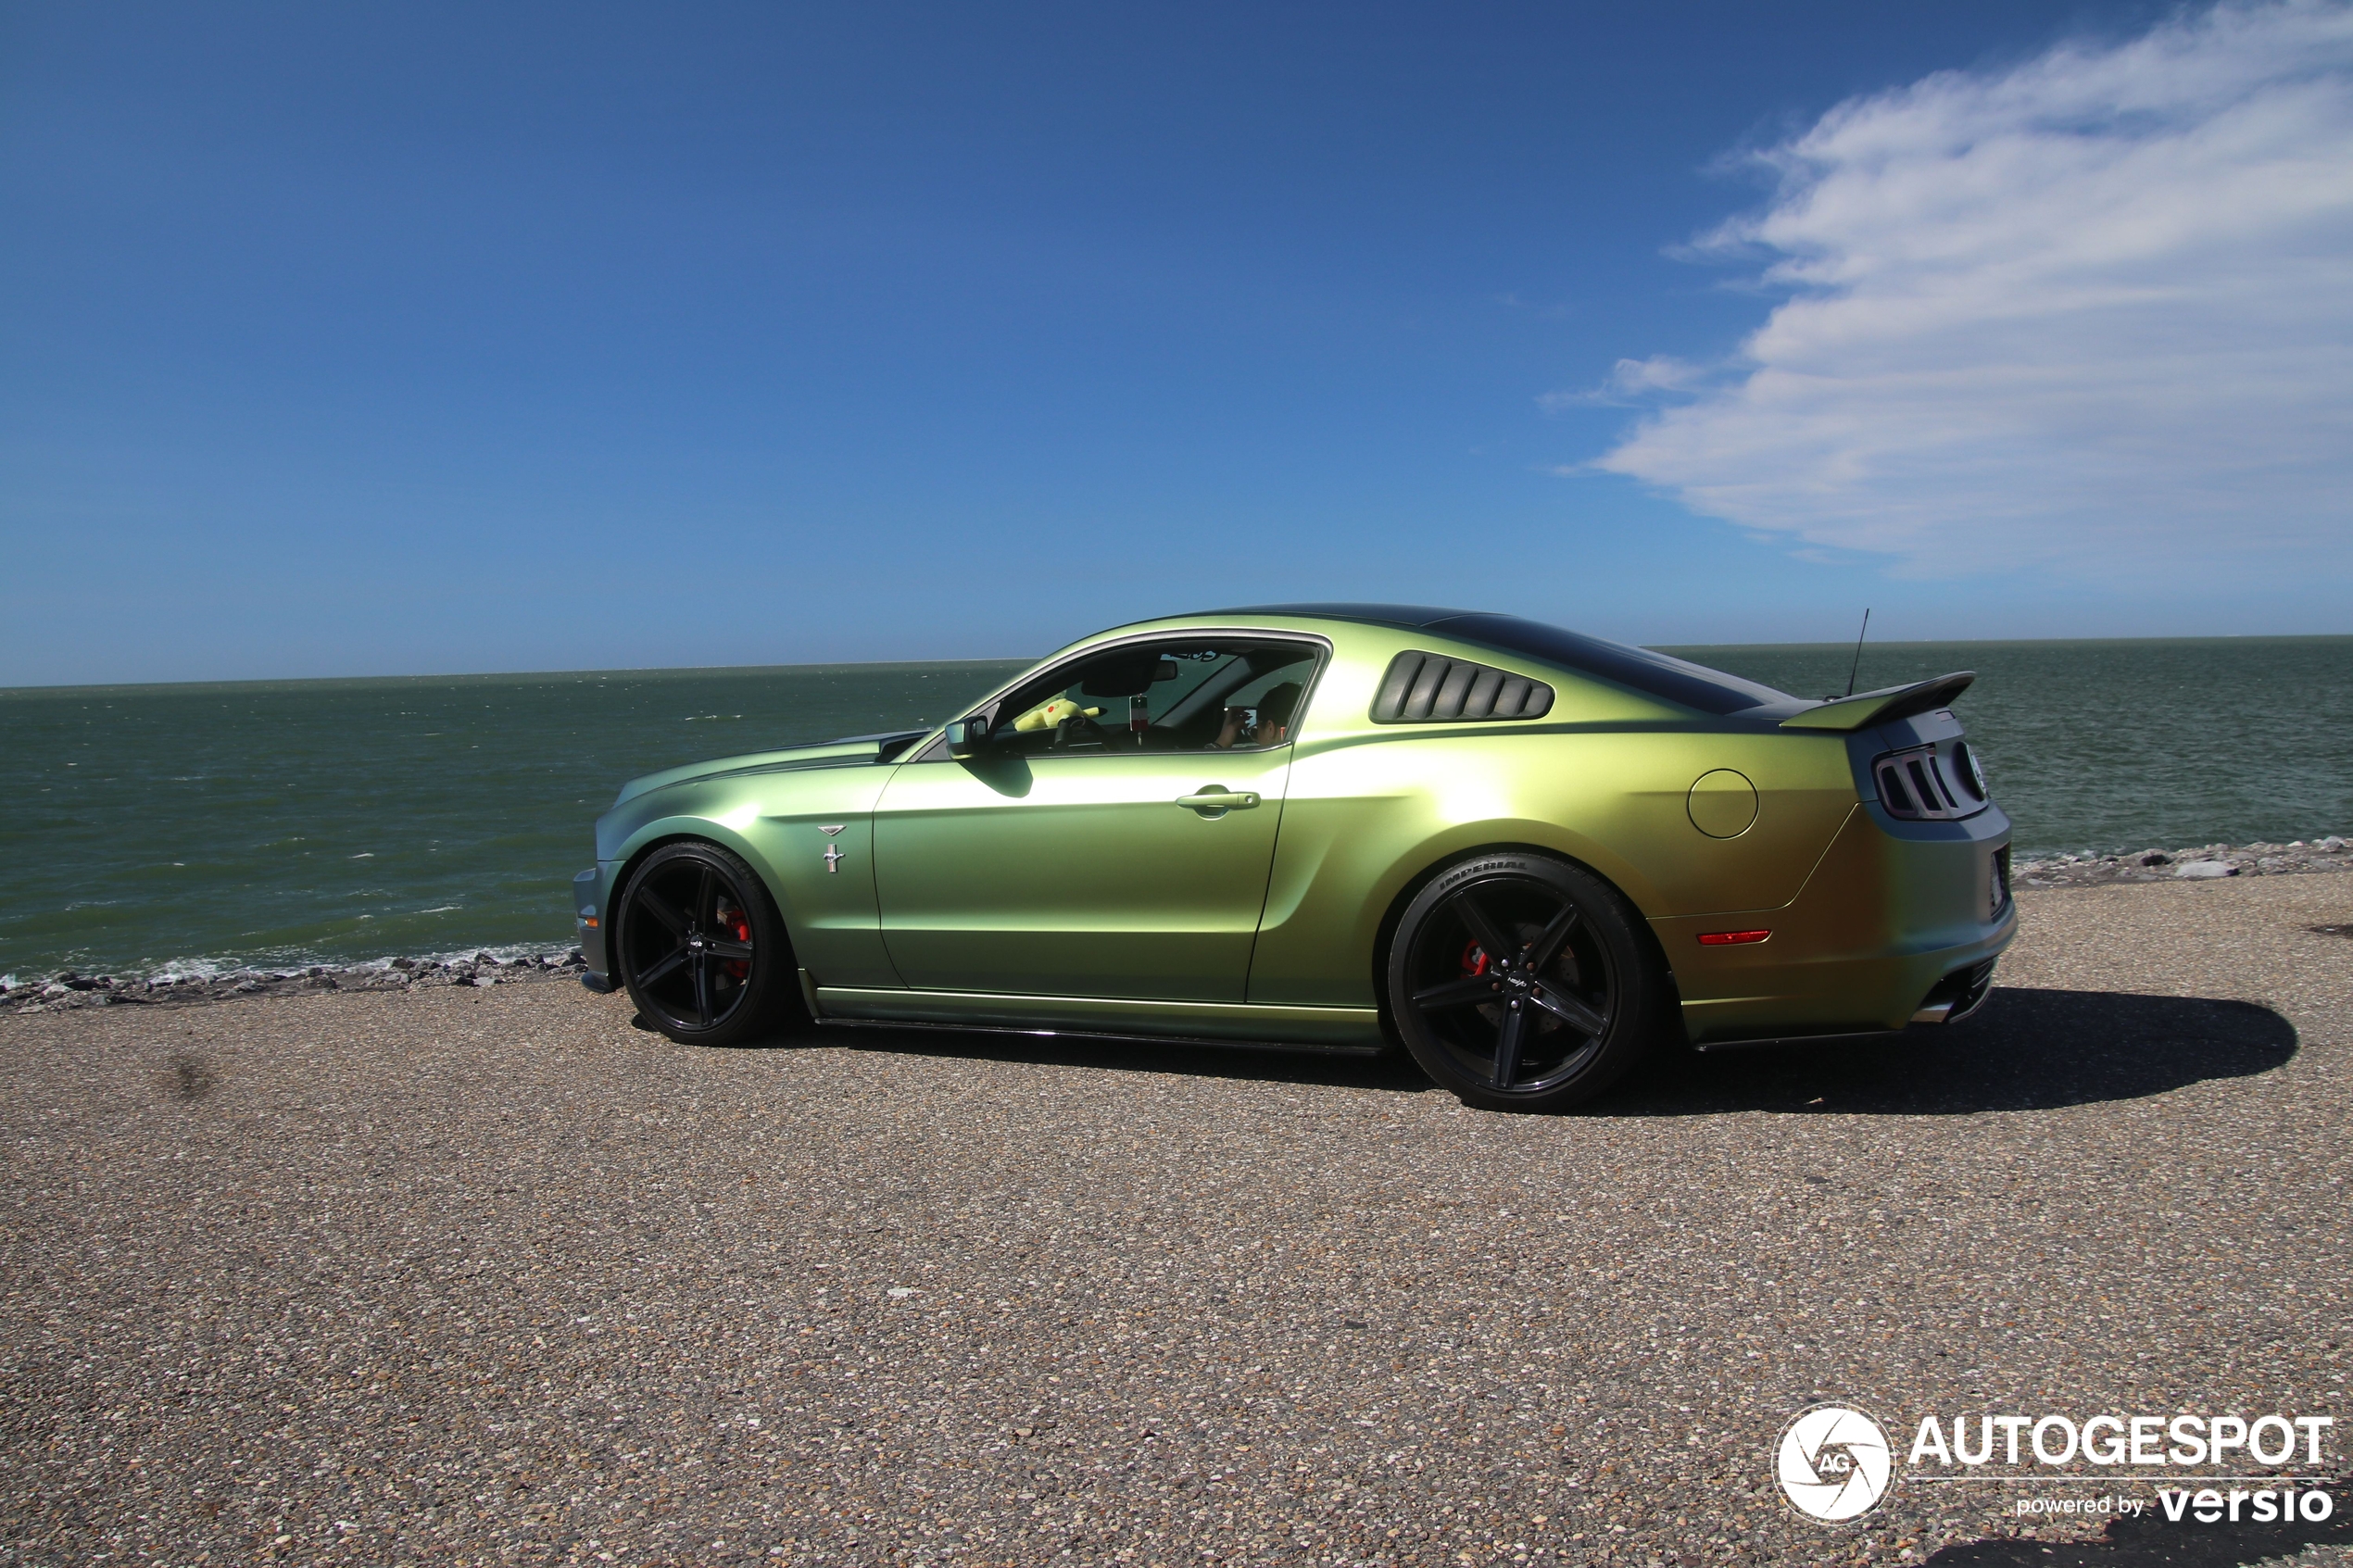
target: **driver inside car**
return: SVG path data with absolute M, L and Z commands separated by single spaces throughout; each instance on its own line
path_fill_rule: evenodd
M 1219 734 L 1209 748 L 1223 749 L 1275 746 L 1286 739 L 1290 722 L 1302 689 L 1300 684 L 1288 682 L 1274 686 L 1257 700 L 1257 723 L 1250 725 L 1248 708 L 1229 707 L 1226 710 Z

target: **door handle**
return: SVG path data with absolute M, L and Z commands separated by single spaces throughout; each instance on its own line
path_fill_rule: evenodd
M 1203 812 L 1252 808 L 1261 803 L 1259 795 L 1252 792 L 1234 792 L 1214 787 L 1199 793 L 1178 797 L 1176 804 Z

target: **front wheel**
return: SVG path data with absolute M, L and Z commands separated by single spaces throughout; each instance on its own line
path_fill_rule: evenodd
M 642 1016 L 681 1044 L 731 1046 L 776 1032 L 799 1010 L 798 978 L 783 923 L 761 880 L 741 859 L 714 844 L 684 841 L 657 849 L 634 872 L 619 901 L 613 941 L 622 978 Z
M 1558 1110 L 1587 1099 L 1613 1085 L 1637 1060 L 1655 1026 L 1659 985 L 1655 964 L 1622 897 L 1588 872 L 1540 856 L 1497 853 L 1453 866 L 1426 885 L 1403 913 L 1390 952 L 1387 989 L 1391 1016 L 1410 1052 L 1431 1077 L 1471 1105 L 1492 1110 Z

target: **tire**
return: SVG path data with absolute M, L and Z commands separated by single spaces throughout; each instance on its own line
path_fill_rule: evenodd
M 642 1016 L 679 1044 L 726 1047 L 777 1035 L 802 1012 L 797 970 L 784 924 L 763 883 L 743 859 L 717 845 L 686 840 L 658 848 L 635 869 L 618 903 L 613 946 L 615 968 Z
M 1473 1107 L 1501 1110 L 1557 1111 L 1585 1101 L 1614 1085 L 1641 1058 L 1657 1025 L 1660 971 L 1631 907 L 1609 885 L 1585 871 L 1532 853 L 1482 855 L 1449 868 L 1424 886 L 1402 914 L 1389 953 L 1386 987 L 1391 1019 L 1410 1053 L 1432 1079 Z

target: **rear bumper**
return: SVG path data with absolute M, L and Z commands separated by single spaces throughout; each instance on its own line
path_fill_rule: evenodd
M 1956 1021 L 1982 1002 L 1991 985 L 1994 961 L 2016 936 L 2018 913 L 2006 886 L 2009 821 L 1996 807 L 1957 822 L 1897 822 L 1869 801 L 1857 804 L 1795 899 L 1779 909 L 1653 921 L 1652 925 L 1674 970 L 1688 1035 L 1698 1046 L 1771 1038 L 1879 1033 Z M 1733 946 L 1705 946 L 1697 938 L 1730 927 L 1770 929 L 1765 941 Z

